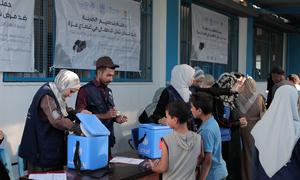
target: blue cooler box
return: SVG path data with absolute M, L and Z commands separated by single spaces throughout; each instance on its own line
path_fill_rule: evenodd
M 105 167 L 108 163 L 108 137 L 110 133 L 109 131 L 94 114 L 86 114 L 78 113 L 76 116 L 81 120 L 81 126 L 83 126 L 85 134 L 88 134 L 89 137 L 79 136 L 72 134 L 68 135 L 68 160 L 67 164 L 68 168 L 75 168 L 73 160 L 76 147 L 76 142 L 79 142 L 79 155 L 81 162 L 81 166 L 80 170 L 93 170 Z
M 141 124 L 139 127 L 139 139 L 140 141 L 143 137 L 144 138 L 142 142 L 138 145 L 138 150 L 139 154 L 145 156 L 149 158 L 159 158 L 161 157 L 161 153 L 160 144 L 161 138 L 173 132 L 173 130 L 168 126 L 157 124 Z

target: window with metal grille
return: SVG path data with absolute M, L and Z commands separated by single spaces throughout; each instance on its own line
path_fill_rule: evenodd
M 269 74 L 271 71 L 272 67 L 277 66 L 281 66 L 282 68 L 283 62 L 283 33 L 281 32 L 266 26 L 259 24 L 254 23 L 254 28 L 254 51 L 253 64 L 254 64 L 253 68 L 253 72 L 254 78 L 258 81 L 263 81 L 268 78 Z
M 235 16 L 206 7 L 202 4 L 196 0 L 190 1 L 192 0 L 181 0 L 180 25 L 180 64 L 189 64 L 194 67 L 197 66 L 201 67 L 205 72 L 211 74 L 215 77 L 217 77 L 224 72 L 238 71 L 238 18 Z M 229 26 L 228 33 L 229 31 L 228 38 L 228 64 L 208 63 L 210 62 L 195 61 L 190 59 L 191 54 L 192 36 L 191 6 L 191 2 L 206 8 L 228 16 L 229 20 L 228 24 Z
M 34 63 L 35 67 L 35 72 L 30 73 L 8 72 L 4 73 L 3 77 L 3 81 L 8 82 L 31 82 L 48 81 L 52 81 L 60 69 L 52 68 L 54 55 L 55 37 L 55 19 L 54 0 L 35 0 L 34 24 L 35 50 L 35 55 L 34 53 L 35 61 Z M 140 62 L 140 72 L 117 71 L 115 76 L 114 81 L 125 82 L 137 82 L 142 81 L 140 82 L 152 81 L 152 0 L 133 0 L 141 3 L 141 39 Z M 79 70 L 71 69 L 78 74 L 82 81 L 87 81 L 91 80 L 94 76 L 95 72 L 94 70 Z

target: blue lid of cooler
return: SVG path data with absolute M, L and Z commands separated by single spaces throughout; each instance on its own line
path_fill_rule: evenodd
M 110 132 L 105 126 L 97 117 L 97 116 L 93 114 L 89 114 L 77 113 L 76 115 L 79 119 L 81 122 L 81 128 L 84 133 L 84 134 L 88 134 L 91 136 L 99 136 L 110 135 Z
M 152 123 L 148 123 L 150 124 L 141 124 L 140 123 L 139 128 L 145 128 L 155 130 L 170 129 L 170 127 L 165 125 Z

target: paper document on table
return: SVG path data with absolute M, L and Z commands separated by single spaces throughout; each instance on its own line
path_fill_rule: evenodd
M 114 157 L 111 161 L 110 159 L 110 163 L 121 163 L 132 164 L 137 165 L 144 161 L 144 159 L 131 158 L 116 156 L 118 157 Z
M 67 180 L 66 175 L 66 173 L 42 173 L 40 174 L 36 173 L 38 174 L 30 174 L 28 178 L 30 179 L 39 180 Z

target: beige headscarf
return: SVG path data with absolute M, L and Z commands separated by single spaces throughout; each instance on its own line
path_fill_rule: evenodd
M 240 111 L 244 114 L 246 114 L 250 107 L 252 106 L 256 99 L 258 95 L 258 94 L 256 91 L 256 84 L 255 80 L 248 76 L 244 82 L 244 87 L 242 91 L 240 92 L 238 97 L 237 100 L 238 107 Z
M 199 87 L 204 88 L 211 88 L 215 82 L 215 81 L 214 77 L 210 74 L 205 74 L 205 75 L 202 85 Z
M 77 74 L 73 72 L 68 70 L 62 69 L 57 75 L 54 81 L 55 82 L 50 82 L 49 85 L 57 100 L 59 104 L 60 109 L 63 115 L 66 116 L 68 115 L 67 110 L 66 111 L 67 105 L 65 99 L 64 95 L 63 97 L 64 90 L 69 89 L 67 88 L 78 89 L 80 88 L 80 80 Z
M 170 83 L 176 90 L 185 102 L 188 102 L 190 97 L 191 92 L 190 92 L 189 88 L 192 84 L 194 78 L 195 70 L 190 66 L 186 64 L 179 64 L 181 65 L 177 65 L 172 69 L 171 76 L 171 81 Z
M 252 130 L 251 133 L 255 141 L 255 145 L 259 152 L 259 160 L 267 175 L 271 177 L 287 163 L 291 157 L 294 147 L 300 136 L 300 120 L 297 107 L 298 94 L 296 88 L 289 85 L 285 85 L 278 88 L 270 106 L 260 121 L 258 121 Z

